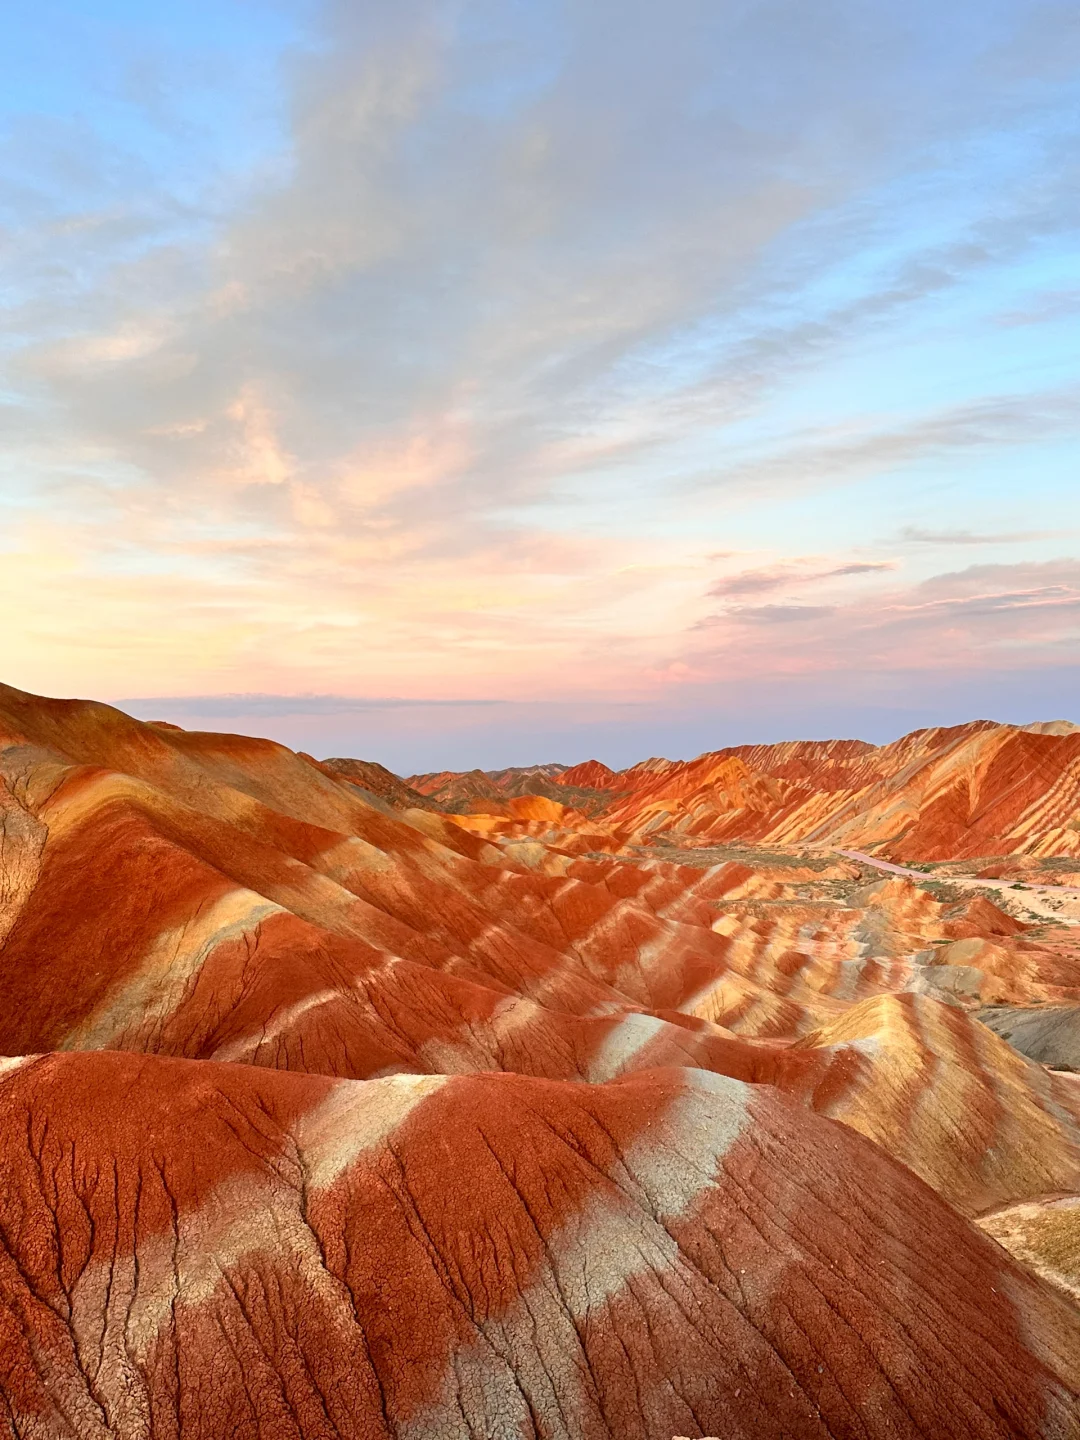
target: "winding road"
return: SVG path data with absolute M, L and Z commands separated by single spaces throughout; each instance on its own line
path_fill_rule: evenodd
M 1025 885 L 1018 891 L 1014 881 L 950 875 L 935 877 L 924 871 L 882 860 L 862 852 L 833 847 L 835 854 L 866 864 L 884 872 L 923 881 L 934 878 L 960 888 L 978 890 L 995 890 L 1033 914 L 1062 925 L 1080 926 L 1080 888 L 1043 885 Z

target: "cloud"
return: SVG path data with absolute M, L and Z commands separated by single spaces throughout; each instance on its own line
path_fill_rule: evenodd
M 248 716 L 259 717 L 347 715 L 373 711 L 425 708 L 485 708 L 508 703 L 498 699 L 476 699 L 462 700 L 435 698 L 375 697 L 332 695 L 220 694 L 205 695 L 133 697 L 119 699 L 114 702 L 118 707 L 133 712 L 159 711 L 172 715 L 193 716 L 206 718 Z
M 234 463 L 217 472 L 217 477 L 240 484 L 280 485 L 289 479 L 295 469 L 295 459 L 283 450 L 279 441 L 275 418 L 259 394 L 256 386 L 248 382 L 225 410 L 225 417 L 237 427 L 238 435 L 231 448 L 235 451 Z M 178 434 L 202 434 L 202 426 L 188 423 L 180 426 Z
M 1058 322 L 1080 315 L 1080 289 L 1051 290 L 1036 296 L 1023 308 L 1007 311 L 1000 316 L 998 323 L 1005 327 L 1019 327 Z
M 794 604 L 771 604 L 757 607 L 739 607 L 732 612 L 736 620 L 762 624 L 786 624 L 792 622 L 815 620 L 833 613 L 836 607 L 830 606 L 813 606 Z
M 987 591 L 979 594 L 951 596 L 914 603 L 896 605 L 890 608 L 911 614 L 930 611 L 949 612 L 956 614 L 997 614 L 1007 611 L 1053 608 L 1080 609 L 1080 586 L 1061 584 L 1043 586 L 1026 590 Z
M 787 604 L 731 607 L 698 622 L 686 632 L 686 648 L 677 656 L 704 677 L 760 678 L 770 673 L 862 676 L 907 671 L 922 677 L 943 669 L 970 676 L 1012 667 L 1019 671 L 1071 662 L 1080 643 L 1080 565 L 1070 557 L 1052 561 L 1006 565 L 978 565 L 936 575 L 914 584 L 882 586 L 854 601 L 818 606 Z M 781 635 L 788 621 L 799 621 L 798 637 L 787 644 Z M 775 638 L 763 649 L 758 633 L 762 625 L 774 626 Z
M 737 393 L 808 346 L 817 356 L 877 317 L 954 283 L 989 253 L 967 239 L 926 247 L 864 295 L 826 306 L 821 313 L 769 317 L 779 297 L 797 295 L 823 256 L 812 247 L 794 267 L 754 278 L 760 255 L 806 220 L 828 228 L 831 209 L 918 137 L 934 133 L 933 105 L 982 104 L 979 77 L 951 67 L 948 87 L 920 26 L 880 14 L 865 34 L 832 5 L 811 32 L 794 4 L 738 15 L 683 1 L 671 15 L 645 8 L 631 34 L 610 6 L 482 23 L 494 36 L 478 44 L 474 6 L 451 7 L 451 24 L 425 2 L 396 6 L 393 17 L 328 5 L 318 48 L 291 62 L 292 128 L 285 178 L 247 193 L 209 245 L 117 247 L 100 238 L 103 274 L 65 305 L 65 323 L 82 325 L 78 340 L 32 341 L 27 357 L 73 424 L 146 475 L 151 489 L 183 484 L 191 502 L 218 476 L 300 477 L 341 526 L 410 530 L 411 487 L 390 485 L 356 508 L 357 461 L 380 456 L 406 473 L 422 462 L 445 482 L 426 487 L 426 545 L 462 546 L 461 525 L 551 494 L 553 483 L 605 437 L 612 454 L 632 461 L 691 427 L 698 377 L 657 384 L 657 349 L 683 351 L 702 322 L 751 326 L 751 338 L 707 367 L 710 415 L 718 383 Z M 1008 20 L 978 31 L 982 56 L 1009 37 Z M 112 357 L 107 367 L 71 365 L 71 344 Z M 469 445 L 445 454 L 440 428 L 468 427 Z M 627 405 L 648 423 L 624 434 Z M 762 109 L 761 73 L 777 99 Z M 891 106 L 907 94 L 900 124 Z M 632 92 L 634 107 L 608 103 Z
M 709 587 L 708 594 L 714 597 L 736 597 L 792 588 L 835 578 L 873 574 L 894 570 L 897 566 L 895 561 L 863 562 L 849 562 L 824 568 L 812 568 L 812 562 L 803 560 L 747 570 L 722 578 Z
M 899 533 L 899 540 L 906 543 L 950 546 L 1021 544 L 1053 538 L 1060 535 L 1061 531 L 1033 530 L 993 533 L 981 533 L 963 529 L 949 530 L 931 530 L 915 526 L 904 526 Z
M 783 447 L 772 447 L 765 453 L 697 476 L 694 484 L 740 491 L 756 488 L 768 493 L 821 489 L 870 475 L 885 475 L 934 457 L 979 450 L 990 451 L 1076 434 L 1080 429 L 1080 382 L 1035 393 L 995 395 L 974 402 L 947 406 L 887 428 L 869 429 L 865 420 L 860 425 L 861 434 L 839 436 L 822 427 L 785 436 Z

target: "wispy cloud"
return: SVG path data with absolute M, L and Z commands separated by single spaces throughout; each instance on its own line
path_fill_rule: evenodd
M 1030 542 L 1051 539 L 1061 535 L 1061 531 L 1045 530 L 1022 530 L 1010 532 L 984 533 L 963 529 L 935 530 L 914 526 L 904 526 L 899 533 L 899 540 L 905 543 L 945 546 L 969 546 L 1026 544 Z
M 477 699 L 461 700 L 438 698 L 372 697 L 337 695 L 215 694 L 203 695 L 160 696 L 120 698 L 113 703 L 133 713 L 152 711 L 175 715 L 215 718 L 244 716 L 259 717 L 347 715 L 371 711 L 424 708 L 484 708 L 505 705 L 506 701 L 498 699 Z
M 870 475 L 886 475 L 926 460 L 980 450 L 987 452 L 1080 434 L 1080 383 L 1033 393 L 994 395 L 973 403 L 951 405 L 886 426 L 874 425 L 872 416 L 860 418 L 856 435 L 842 435 L 822 427 L 783 436 L 781 445 L 774 444 L 758 455 L 697 476 L 696 484 L 742 491 L 756 487 L 767 493 L 797 490 L 818 490 Z
M 786 624 L 794 622 L 816 620 L 833 613 L 836 607 L 795 604 L 771 604 L 762 606 L 749 606 L 739 607 L 733 613 L 738 620 L 758 624 Z
M 971 566 L 912 584 L 886 586 L 869 595 L 829 605 L 780 604 L 756 606 L 734 605 L 699 622 L 689 632 L 690 642 L 679 656 L 702 676 L 760 676 L 767 672 L 866 675 L 888 671 L 932 672 L 943 667 L 974 676 L 1012 665 L 1018 672 L 1066 663 L 1080 653 L 1080 567 L 1069 558 L 1050 562 Z M 756 633 L 761 624 L 783 626 L 804 621 L 790 645 L 778 639 L 763 653 Z
M 1036 296 L 1023 308 L 1007 311 L 999 317 L 999 323 L 1006 327 L 1018 327 L 1066 321 L 1080 315 L 1080 287 L 1046 292 Z
M 896 569 L 895 561 L 851 562 L 831 565 L 824 568 L 816 567 L 812 561 L 802 560 L 742 571 L 722 578 L 709 587 L 708 594 L 715 597 L 736 597 L 790 589 L 832 579 L 875 574 Z
M 886 609 L 915 616 L 921 612 L 949 612 L 955 615 L 999 615 L 1004 612 L 1051 608 L 1080 609 L 1080 585 L 1057 584 L 1017 590 L 988 590 L 977 594 L 949 596 L 911 603 L 892 605 Z

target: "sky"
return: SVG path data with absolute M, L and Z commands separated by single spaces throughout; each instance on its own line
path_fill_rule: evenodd
M 1080 16 L 1075 0 L 502 0 L 197 0 L 157 7 L 125 0 L 0 3 L 0 680 L 41 694 L 103 698 L 147 719 L 271 736 L 316 755 L 362 755 L 406 772 L 598 757 L 614 765 L 764 739 L 856 735 L 880 743 L 921 725 L 1080 717 Z

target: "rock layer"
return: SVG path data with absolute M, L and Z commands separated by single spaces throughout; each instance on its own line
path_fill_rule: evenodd
M 607 798 L 588 807 L 594 822 L 600 818 L 621 843 L 666 839 L 681 842 L 840 846 L 901 860 L 935 861 L 1005 855 L 1080 856 L 1080 729 L 1063 721 L 1025 727 L 976 722 L 959 727 L 917 731 L 881 748 L 857 741 L 797 742 L 739 747 L 707 753 L 691 761 L 647 760 L 617 773 L 593 760 L 547 777 L 544 793 L 555 799 L 581 794 L 581 787 Z M 475 771 L 472 776 L 439 775 L 435 796 L 452 797 L 478 811 L 503 793 L 493 779 Z
M 1062 1438 L 1073 1432 L 1076 1396 L 1066 1378 L 1080 1362 L 1080 1318 L 913 1177 L 851 1131 L 794 1109 L 768 1090 L 700 1072 L 651 1071 L 619 1085 L 572 1086 L 505 1075 L 334 1082 L 244 1067 L 102 1053 L 43 1057 L 10 1067 L 0 1087 L 6 1185 L 1 1201 L 5 1299 L 0 1374 L 11 1433 L 78 1437 L 149 1434 L 400 1437 L 657 1436 L 692 1430 L 732 1437 L 857 1435 Z

